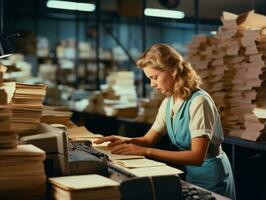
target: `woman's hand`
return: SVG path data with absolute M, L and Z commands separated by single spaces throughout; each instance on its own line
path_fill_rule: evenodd
M 109 147 L 124 143 L 129 142 L 131 138 L 120 136 L 114 135 L 110 135 L 112 136 L 108 136 L 100 138 L 97 140 L 93 142 L 96 144 L 100 144 L 104 142 L 109 142 L 111 143 L 107 146 L 111 146 Z
M 108 144 L 109 150 L 110 148 L 111 153 L 115 154 L 134 155 L 145 155 L 146 151 L 147 148 L 143 147 L 133 144 L 130 143 L 131 138 L 120 136 L 114 135 L 109 136 L 103 137 L 93 142 L 99 144 L 100 144 L 104 142 L 111 142 Z
M 115 154 L 132 155 L 138 155 L 145 156 L 147 151 L 147 148 L 143 147 L 133 144 L 125 143 L 114 145 L 111 143 L 107 146 L 109 146 L 111 153 Z

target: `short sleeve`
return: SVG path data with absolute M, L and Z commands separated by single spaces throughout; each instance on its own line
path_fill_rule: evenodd
M 195 97 L 193 100 L 190 107 L 190 120 L 189 127 L 191 134 L 191 138 L 192 138 L 203 136 L 207 136 L 211 141 L 213 134 L 213 129 L 215 122 L 215 121 L 217 114 L 216 112 L 214 103 L 207 96 L 203 95 Z
M 169 98 L 165 98 L 162 102 L 160 106 L 155 120 L 151 128 L 158 132 L 163 133 L 165 134 L 166 132 L 166 110 L 167 102 Z

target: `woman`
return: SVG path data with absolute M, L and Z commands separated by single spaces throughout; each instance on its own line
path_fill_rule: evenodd
M 155 121 L 150 130 L 142 137 L 130 138 L 118 136 L 108 136 L 98 140 L 96 143 L 101 143 L 106 141 L 110 141 L 109 147 L 112 153 L 141 155 L 163 161 L 186 165 L 186 180 L 197 185 L 230 198 L 235 199 L 235 193 L 234 182 L 231 167 L 228 159 L 226 155 L 222 150 L 221 145 L 223 138 L 223 132 L 218 111 L 211 97 L 204 91 L 200 89 L 201 79 L 193 69 L 190 64 L 183 59 L 182 56 L 171 47 L 165 44 L 156 44 L 144 52 L 137 61 L 137 65 L 142 68 L 145 74 L 150 80 L 151 86 L 166 96 L 160 107 Z M 152 148 L 153 145 L 167 132 L 173 144 L 177 146 L 180 151 L 169 151 Z

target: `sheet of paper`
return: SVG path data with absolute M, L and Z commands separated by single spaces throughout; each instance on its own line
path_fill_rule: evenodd
M 156 161 L 145 158 L 142 158 L 138 159 L 123 160 L 119 160 L 113 161 L 116 163 L 123 166 L 124 167 L 128 168 L 132 168 L 149 167 L 160 166 L 164 166 L 167 164 L 160 162 Z
M 127 171 L 139 177 L 151 176 L 164 175 L 180 174 L 184 172 L 180 170 L 176 168 L 175 168 L 165 165 L 163 166 L 146 167 L 140 168 L 128 169 Z

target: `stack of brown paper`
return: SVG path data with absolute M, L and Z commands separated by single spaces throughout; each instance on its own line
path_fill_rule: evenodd
M 107 78 L 107 83 L 106 88 L 102 88 L 102 92 L 104 93 L 104 98 L 107 99 L 117 99 L 117 100 L 122 98 L 130 100 L 136 100 L 137 97 L 136 90 L 134 82 L 134 72 L 128 71 L 117 71 L 119 72 L 114 72 L 110 74 Z
M 7 70 L 7 68 L 5 66 L 1 65 L 0 66 L 0 87 L 3 83 L 4 79 L 4 75 Z
M 42 112 L 40 121 L 44 123 L 51 124 L 62 124 L 70 128 L 75 126 L 71 120 L 72 114 L 74 114 L 67 109 L 62 109 L 61 107 L 51 106 L 43 106 L 43 110 Z
M 135 119 L 140 122 L 151 123 L 153 123 L 154 122 L 158 112 L 158 110 L 162 101 L 164 97 L 164 96 L 159 93 L 155 91 L 151 94 L 150 98 L 146 98 L 140 99 L 140 107 L 138 112 L 138 116 Z
M 99 134 L 95 134 L 89 131 L 84 127 L 83 126 L 81 127 L 76 127 L 68 129 L 68 138 L 72 141 L 84 141 L 88 140 L 92 142 L 99 138 L 103 137 L 103 135 Z
M 49 180 L 53 186 L 53 197 L 57 200 L 73 200 L 84 199 L 93 200 L 102 199 L 119 200 L 120 198 L 119 184 L 111 179 L 95 174 L 90 175 L 70 176 L 64 177 L 50 178 Z
M 0 128 L 0 149 L 3 148 L 12 148 L 16 147 L 17 143 L 17 137 L 16 133 L 12 130 L 12 121 L 11 123 L 12 118 L 12 114 L 10 106 L 10 102 L 14 93 L 15 87 L 15 83 L 13 82 L 6 82 L 1 84 L 3 85 L 1 86 L 0 87 Z
M 2 83 L 2 85 L 0 87 L 0 105 L 2 105 L 9 104 L 14 94 L 16 84 L 14 83 L 16 82 L 4 82 L 6 83 Z
M 42 102 L 44 98 L 46 90 L 46 86 L 42 84 L 30 84 L 16 83 L 16 89 L 13 97 L 11 106 L 13 115 L 12 118 L 12 123 L 18 132 L 18 133 L 30 130 L 36 130 L 40 121 L 40 119 L 42 111 Z
M 266 106 L 265 95 L 265 85 L 266 75 L 265 75 L 266 35 L 264 35 L 264 30 L 266 17 L 255 13 L 252 11 L 238 16 L 232 13 L 224 12 L 221 19 L 223 24 L 219 29 L 218 34 L 214 37 L 198 36 L 193 39 L 193 43 L 188 45 L 189 51 L 188 58 L 202 76 L 205 84 L 205 88 L 212 96 L 220 109 L 223 126 L 227 129 L 229 134 L 249 139 L 255 140 L 264 130 L 264 124 L 254 126 L 254 123 L 259 123 L 252 114 L 253 108 L 263 108 Z
M 138 108 L 136 103 L 127 102 L 125 103 L 119 103 L 110 105 L 104 105 L 104 113 L 108 116 L 114 116 L 121 117 L 132 118 L 136 117 L 138 112 Z
M 113 116 L 133 118 L 137 116 L 138 109 L 137 104 L 137 97 L 136 88 L 134 84 L 134 73 L 129 71 L 121 71 L 117 72 L 112 72 L 107 78 L 107 82 L 105 85 L 101 85 L 101 91 L 96 91 L 90 96 L 89 100 L 89 104 L 86 109 L 86 111 L 91 112 L 95 112 L 104 114 L 109 116 Z
M 0 182 L 3 184 L 0 184 L 0 195 L 1 199 L 43 199 L 45 191 L 46 185 L 46 179 L 44 167 L 43 162 L 45 158 L 45 152 L 38 148 L 32 145 L 18 145 L 17 148 L 8 149 L 0 150 Z
M 202 35 L 196 35 L 198 36 L 194 36 L 193 39 L 191 43 L 187 44 L 188 52 L 188 58 L 192 65 L 195 66 L 196 69 L 201 76 L 204 84 L 203 83 L 203 88 L 207 90 L 208 81 L 207 76 L 208 78 L 208 69 L 211 58 L 208 56 L 206 55 L 210 55 L 214 52 L 213 51 L 214 46 L 212 46 L 212 39 L 213 38 Z

